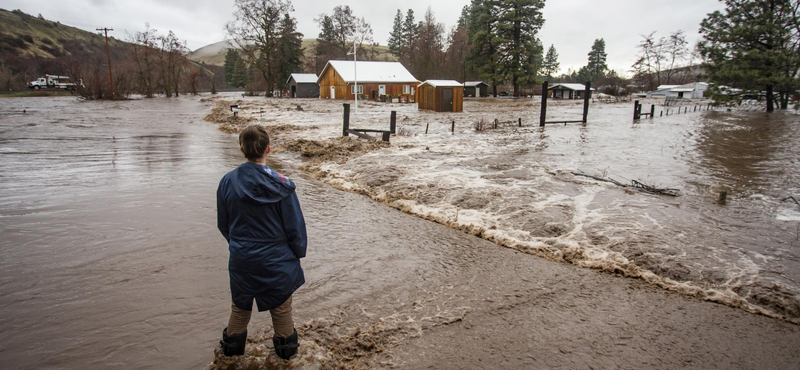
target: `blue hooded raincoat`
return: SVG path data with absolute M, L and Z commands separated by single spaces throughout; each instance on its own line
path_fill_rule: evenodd
M 251 310 L 254 298 L 260 312 L 282 305 L 305 281 L 300 259 L 306 256 L 307 240 L 305 223 L 293 182 L 268 166 L 246 162 L 222 177 L 217 192 L 218 228 L 228 242 L 230 254 L 229 263 L 230 286 L 233 303 L 240 309 Z

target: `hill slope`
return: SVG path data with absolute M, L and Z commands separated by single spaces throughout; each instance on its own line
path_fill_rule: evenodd
M 105 51 L 105 40 L 103 36 L 76 28 L 29 15 L 20 11 L 8 11 L 0 8 L 0 54 L 7 56 L 14 56 L 22 58 L 51 58 L 69 55 L 78 52 L 88 52 Z M 122 46 L 125 42 L 109 37 L 109 42 L 112 47 Z

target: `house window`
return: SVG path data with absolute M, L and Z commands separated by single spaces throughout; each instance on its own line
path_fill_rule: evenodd
M 363 85 L 358 85 L 358 93 L 359 95 L 363 94 Z M 351 94 L 356 94 L 355 91 L 355 85 L 351 85 Z
M 403 94 L 409 94 L 410 92 L 410 86 L 406 85 L 404 85 L 403 88 Z

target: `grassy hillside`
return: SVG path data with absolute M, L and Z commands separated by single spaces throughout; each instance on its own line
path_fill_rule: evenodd
M 207 45 L 196 50 L 189 54 L 189 59 L 198 62 L 204 62 L 207 64 L 221 66 L 224 64 L 224 55 L 227 51 L 228 47 L 225 41 L 222 41 Z M 390 53 L 387 46 L 380 45 L 375 47 L 371 46 L 367 46 L 368 49 L 377 51 L 377 55 L 376 60 L 384 61 L 382 60 L 397 61 L 396 57 Z M 317 39 L 304 39 L 302 45 L 307 58 L 313 59 L 313 48 Z
M 105 40 L 102 36 L 73 27 L 35 17 L 19 11 L 8 11 L 0 8 L 0 54 L 7 56 L 14 56 L 22 58 L 51 58 L 63 56 L 82 51 L 87 52 L 94 52 L 100 50 L 105 51 Z M 109 37 L 109 41 L 112 47 L 127 43 Z

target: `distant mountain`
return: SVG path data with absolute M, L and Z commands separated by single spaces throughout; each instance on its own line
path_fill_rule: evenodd
M 200 48 L 189 53 L 188 58 L 196 62 L 204 62 L 207 64 L 221 66 L 224 64 L 224 56 L 229 47 L 228 42 L 223 40 L 218 42 L 207 45 Z
M 226 41 L 220 41 L 202 47 L 192 52 L 188 56 L 189 59 L 197 62 L 203 62 L 210 65 L 223 66 L 224 64 L 224 56 L 229 47 Z M 378 54 L 377 60 L 382 60 L 397 61 L 396 57 L 390 53 L 387 46 L 377 45 L 379 46 L 374 47 Z M 313 57 L 313 47 L 316 42 L 316 39 L 304 39 L 302 45 L 304 49 L 306 57 L 310 58 Z

